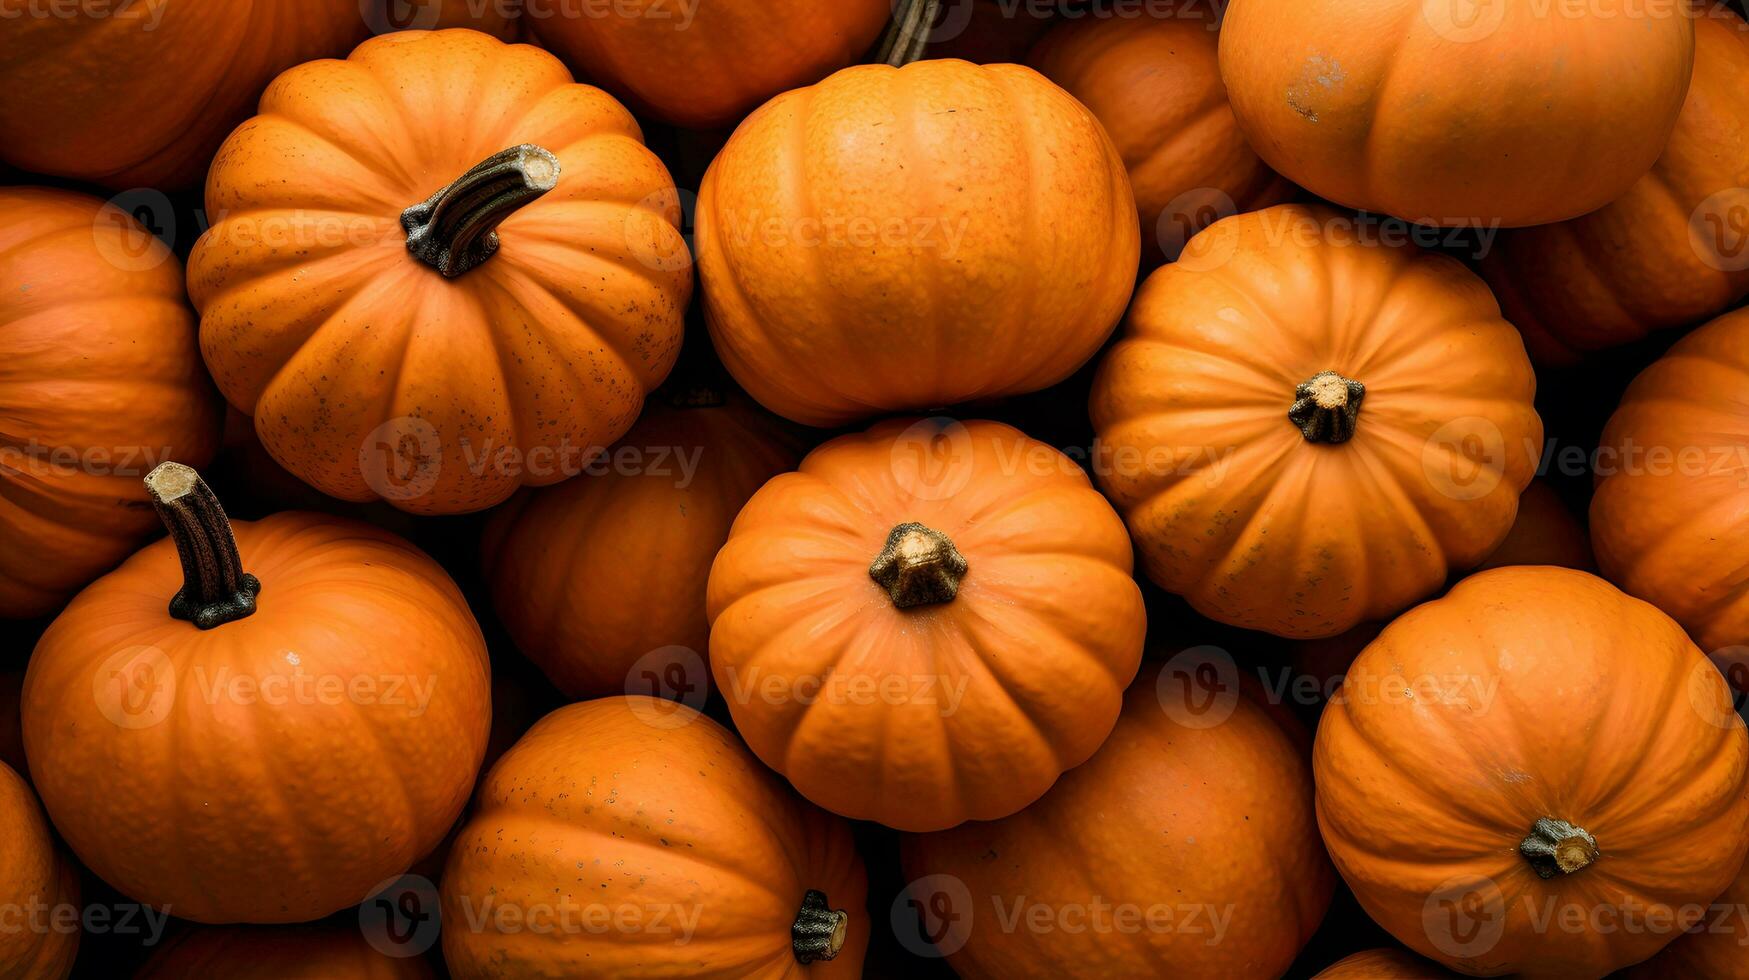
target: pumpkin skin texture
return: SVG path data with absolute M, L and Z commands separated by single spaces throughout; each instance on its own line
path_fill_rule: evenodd
M 1625 16 L 1615 7 L 1552 8 L 1530 0 L 1504 0 L 1481 9 L 1424 0 L 1235 0 L 1227 6 L 1220 37 L 1220 64 L 1234 111 L 1257 152 L 1278 172 L 1327 200 L 1428 225 L 1518 227 L 1569 219 L 1599 208 L 1627 191 L 1658 160 L 1680 112 L 1694 60 L 1694 19 L 1677 3 Z
M 80 908 L 78 873 L 74 866 L 60 855 L 39 803 L 24 780 L 8 766 L 0 763 L 0 827 L 7 829 L 0 837 L 0 903 L 10 911 L 8 928 L 0 931 L 0 977 L 24 980 L 62 980 L 71 974 L 80 939 L 78 928 L 67 931 L 52 927 L 56 907 Z M 31 908 L 47 908 L 33 924 Z
M 441 883 L 443 915 L 452 923 L 483 921 L 481 928 L 446 928 L 442 933 L 446 963 L 456 980 L 485 977 L 774 978 L 859 978 L 870 934 L 865 873 L 847 825 L 804 803 L 753 758 L 730 732 L 686 706 L 641 696 L 621 696 L 564 706 L 542 720 L 496 764 L 482 783 L 478 806 L 456 843 Z M 830 909 L 847 910 L 836 956 L 802 966 L 792 945 L 792 928 L 808 891 L 819 890 Z M 501 910 L 523 911 L 532 925 L 549 909 L 550 934 L 500 933 Z M 635 915 L 630 927 L 579 933 L 592 909 Z
M 902 67 L 858 66 L 770 101 L 744 122 L 711 165 L 700 188 L 696 238 L 707 320 L 716 349 L 737 381 L 768 409 L 807 425 L 834 426 L 869 416 L 1028 392 L 1055 385 L 1091 357 L 1112 331 L 1132 291 L 1140 247 L 1134 201 L 1120 155 L 1092 114 L 1061 89 L 1026 67 L 927 60 Z
M 1646 958 L 1692 921 L 1692 914 L 1731 883 L 1749 846 L 1749 744 L 1723 678 L 1670 618 L 1590 574 L 1568 569 L 1517 566 L 1480 573 L 1396 620 L 1357 659 L 1319 724 L 1314 753 L 1319 823 L 1334 862 L 1370 916 L 1411 949 L 1466 974 L 1597 977 Z M 1546 909 L 1646 909 L 1664 905 L 1674 929 L 1640 928 L 1550 927 Z M 1463 928 L 1440 911 L 1466 907 Z M 1541 835 L 1540 871 L 1527 852 Z
M 1706 918 L 1694 925 L 1693 931 L 1678 937 L 1655 956 L 1625 973 L 1628 980 L 1664 980 L 1675 977 L 1703 977 L 1709 980 L 1749 980 L 1749 957 L 1745 956 L 1746 927 L 1742 910 L 1749 907 L 1749 876 L 1740 870 L 1735 880 L 1710 906 Z
M 199 360 L 194 323 L 183 294 L 180 263 L 126 213 L 87 195 L 38 188 L 0 188 L 0 418 L 6 434 L 0 457 L 0 618 L 27 618 L 51 613 L 80 588 L 127 557 L 155 525 L 139 478 L 168 452 L 199 466 L 218 449 L 219 404 Z
M 1103 748 L 1031 807 L 1003 820 L 902 838 L 902 864 L 909 881 L 947 874 L 962 883 L 973 907 L 961 911 L 947 961 L 962 978 L 1185 977 L 1275 978 L 1283 974 L 1323 919 L 1335 879 L 1315 829 L 1309 764 L 1277 724 L 1247 698 L 1237 698 L 1230 718 L 1208 727 L 1188 727 L 1162 708 L 1151 669 L 1125 695 L 1122 718 Z M 993 905 L 1011 911 L 1017 902 L 1060 910 L 1110 908 L 1106 927 L 1081 930 L 996 927 Z M 1194 931 L 1187 916 L 1182 930 L 1141 928 L 1128 932 L 1113 928 L 1119 906 L 1147 911 L 1162 904 L 1173 911 L 1196 905 L 1203 912 Z M 1224 935 L 1212 935 L 1208 906 L 1231 915 Z
M 252 614 L 205 630 L 166 611 L 181 571 L 175 540 L 155 542 L 80 594 L 40 639 L 24 682 L 24 737 L 34 779 L 57 828 L 88 867 L 117 889 L 146 904 L 171 906 L 180 918 L 209 923 L 285 923 L 310 921 L 355 904 L 441 842 L 468 799 L 491 723 L 485 642 L 461 594 L 438 565 L 399 539 L 362 523 L 291 512 L 235 527 L 236 549 L 260 585 L 261 602 Z
M 219 388 L 235 407 L 254 418 L 264 446 L 287 470 L 326 493 L 350 501 L 385 500 L 419 515 L 468 512 L 500 503 L 520 486 L 557 483 L 630 428 L 646 393 L 665 377 L 677 355 L 690 285 L 673 183 L 627 112 L 601 91 L 577 84 L 554 57 L 527 45 L 504 45 L 475 31 L 409 31 L 368 40 L 345 61 L 310 62 L 280 76 L 263 97 L 260 114 L 233 133 L 215 161 L 205 196 L 210 213 L 224 216 L 199 240 L 190 259 L 189 291 L 202 316 L 201 348 Z M 499 220 L 497 253 L 443 271 L 409 249 L 402 213 L 448 187 L 461 192 L 446 220 L 431 219 L 432 239 L 457 245 L 446 257 L 476 256 L 492 239 L 474 235 Z M 517 191 L 468 204 L 468 178 L 477 164 L 529 143 L 539 146 L 485 174 L 487 191 L 514 177 Z
M 282 70 L 307 60 L 343 54 L 367 35 L 358 0 L 163 0 L 112 5 L 95 15 L 89 6 L 61 5 L 82 11 L 76 16 L 44 16 L 44 5 L 33 0 L 0 0 L 0 92 L 0 158 L 22 170 L 78 179 L 117 188 L 150 187 L 176 189 L 196 185 L 223 139 L 253 108 L 264 87 Z
M 1216 59 L 1218 39 L 1211 10 L 1196 8 L 1137 18 L 1087 17 L 1062 22 L 1032 49 L 1027 62 L 1082 102 L 1099 118 L 1123 156 L 1136 198 L 1146 254 L 1153 263 L 1175 259 L 1189 238 L 1220 217 L 1285 202 L 1295 189 L 1268 168 L 1248 145 L 1227 102 Z
M 1192 239 L 1183 259 L 1152 274 L 1137 295 L 1121 338 L 1105 356 L 1093 386 L 1090 414 L 1100 442 L 1102 488 L 1124 514 L 1149 577 L 1211 619 L 1292 638 L 1330 637 L 1368 619 L 1385 619 L 1438 589 L 1452 569 L 1477 565 L 1505 538 L 1540 454 L 1543 427 L 1532 405 L 1536 381 L 1516 331 L 1502 319 L 1484 284 L 1454 260 L 1408 247 L 1361 241 L 1365 231 L 1326 207 L 1282 206 L 1222 220 Z M 1306 385 L 1332 385 L 1312 398 Z
M 1457 980 L 1458 976 L 1422 958 L 1396 948 L 1381 948 L 1353 954 L 1318 973 L 1312 980 Z
M 1719 318 L 1688 335 L 1633 380 L 1602 434 L 1599 475 L 1590 510 L 1592 541 L 1602 573 L 1627 592 L 1651 602 L 1680 622 L 1701 647 L 1709 652 L 1749 643 L 1749 599 L 1741 589 L 1744 561 L 1739 542 L 1749 515 L 1749 464 L 1743 444 L 1749 440 L 1749 413 L 1739 396 L 1749 378 L 1749 312 L 1739 311 Z
M 528 17 L 531 28 L 545 46 L 639 110 L 664 121 L 688 128 L 709 128 L 733 124 L 755 106 L 785 90 L 808 85 L 859 59 L 873 44 L 892 15 L 892 0 L 717 0 L 692 5 L 690 14 L 680 5 L 645 1 L 634 16 Z
M 1749 293 L 1749 258 L 1743 250 L 1741 214 L 1749 195 L 1749 107 L 1741 97 L 1749 84 L 1749 27 L 1730 9 L 1719 5 L 1696 19 L 1696 54 L 1692 82 L 1678 123 L 1658 163 L 1620 198 L 1588 215 L 1557 224 L 1503 233 L 1481 263 L 1481 271 L 1500 300 L 1507 319 L 1520 328 L 1534 361 L 1570 365 L 1585 353 L 1634 341 L 1652 331 L 1697 323 L 1726 309 Z
M 666 647 L 683 647 L 702 658 L 709 646 L 704 594 L 711 565 L 741 507 L 766 480 L 795 466 L 799 454 L 772 421 L 739 395 L 718 406 L 655 409 L 636 424 L 614 452 L 636 449 L 646 464 L 591 473 L 551 488 L 521 493 L 493 515 L 484 535 L 484 564 L 497 612 L 520 650 L 537 662 L 556 686 L 574 700 L 633 692 L 638 668 L 662 669 L 645 658 Z M 685 475 L 686 458 L 697 470 Z
M 426 980 L 436 975 L 426 959 L 419 956 L 400 958 L 388 956 L 372 947 L 357 926 L 314 925 L 297 927 L 213 927 L 189 929 L 169 940 L 134 976 L 134 980 L 179 980 L 190 977 L 233 980 L 257 977 L 272 980 Z
M 743 737 L 764 762 L 787 777 L 805 797 L 831 811 L 905 830 L 927 831 L 1007 816 L 1041 796 L 1063 771 L 1091 757 L 1116 722 L 1122 692 L 1138 669 L 1146 619 L 1123 524 L 1077 466 L 1055 450 L 997 422 L 891 421 L 829 442 L 806 457 L 797 472 L 774 477 L 743 508 L 712 568 L 707 595 L 712 673 Z M 1026 649 L 1024 661 L 1003 657 L 1002 651 Z M 901 578 L 877 581 L 877 566 Z

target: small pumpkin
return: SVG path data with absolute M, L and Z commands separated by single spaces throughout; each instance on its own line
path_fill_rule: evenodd
M 186 306 L 178 260 L 128 214 L 93 197 L 60 190 L 0 187 L 0 420 L 0 527 L 5 528 L 6 547 L 0 548 L 0 618 L 27 618 L 51 613 L 83 586 L 127 557 L 152 530 L 152 517 L 139 479 L 168 452 L 202 465 L 216 451 L 219 432 L 218 403 L 200 362 L 193 319 Z
M 215 159 L 205 200 L 216 221 L 196 245 L 189 263 L 189 292 L 202 315 L 201 350 L 225 398 L 255 421 L 262 443 L 287 470 L 326 493 L 351 501 L 383 499 L 416 514 L 459 513 L 498 504 L 520 486 L 563 481 L 630 427 L 646 393 L 665 377 L 677 355 L 691 283 L 673 183 L 624 109 L 599 90 L 576 84 L 556 58 L 530 46 L 506 45 L 473 31 L 409 31 L 368 40 L 345 61 L 312 62 L 281 75 L 262 98 L 261 114 L 238 128 Z
M 1295 189 L 1268 168 L 1248 145 L 1229 106 L 1217 63 L 1216 9 L 1194 6 L 1168 11 L 1160 7 L 1139 17 L 1089 16 L 1062 21 L 1032 49 L 1027 62 L 1076 97 L 1099 118 L 1121 153 L 1136 197 L 1146 254 L 1154 262 L 1176 259 L 1188 239 L 1218 218 L 1285 202 Z
M 1039 802 L 999 822 L 973 822 L 945 832 L 903 837 L 902 864 L 911 885 L 910 901 L 930 916 L 925 922 L 956 973 L 967 980 L 1079 977 L 1280 977 L 1318 927 L 1331 899 L 1334 877 L 1316 832 L 1309 764 L 1281 728 L 1246 697 L 1235 699 L 1232 714 L 1217 724 L 1195 724 L 1162 709 L 1154 671 L 1148 671 L 1125 695 L 1122 716 L 1110 738 L 1091 760 L 1067 773 Z
M 518 648 L 536 662 L 559 689 L 575 700 L 624 693 L 667 691 L 708 680 L 700 675 L 671 685 L 669 669 L 681 662 L 662 653 L 688 651 L 700 666 L 709 643 L 704 594 L 711 564 L 741 506 L 769 478 L 794 466 L 799 453 L 777 426 L 742 397 L 704 388 L 675 391 L 675 405 L 657 404 L 590 473 L 552 488 L 523 492 L 495 512 L 485 532 L 483 562 L 497 612 Z M 654 673 L 657 691 L 644 687 L 643 669 Z
M 1592 541 L 1602 573 L 1627 592 L 1651 602 L 1676 619 L 1709 653 L 1749 643 L 1749 597 L 1742 588 L 1746 558 L 1739 546 L 1749 515 L 1749 448 L 1745 448 L 1749 411 L 1740 394 L 1749 380 L 1749 311 L 1725 315 L 1687 335 L 1629 385 L 1603 433 L 1590 515 Z
M 731 125 L 761 102 L 788 89 L 809 85 L 862 57 L 881 33 L 899 0 L 713 0 L 709 3 L 639 3 L 629 15 L 526 18 L 543 44 L 640 111 L 689 129 Z
M 1749 26 L 1729 8 L 1719 4 L 1695 19 L 1696 49 L 1692 81 L 1674 132 L 1654 168 L 1621 196 L 1599 210 L 1567 222 L 1503 233 L 1483 258 L 1480 270 L 1500 299 L 1507 318 L 1522 330 L 1532 357 L 1539 362 L 1569 364 L 1591 351 L 1635 341 L 1651 331 L 1693 324 L 1725 310 L 1749 293 L 1749 230 L 1743 219 L 1749 198 L 1749 106 L 1740 96 L 1749 86 Z
M 1458 976 L 1429 961 L 1398 948 L 1380 948 L 1353 954 L 1319 972 L 1312 980 L 1458 980 Z
M 1634 16 L 1602 4 L 1550 7 L 1530 0 L 1509 0 L 1481 5 L 1403 0 L 1231 0 L 1221 26 L 1220 65 L 1234 112 L 1258 154 L 1284 176 L 1328 200 L 1428 225 L 1498 228 L 1534 225 L 1573 218 L 1608 204 L 1647 173 L 1662 152 L 1680 113 L 1694 63 L 1694 21 L 1685 4 L 1643 5 Z
M 274 980 L 429 980 L 437 975 L 425 957 L 390 955 L 372 946 L 356 921 L 347 925 L 332 924 L 286 927 L 192 927 L 170 937 L 134 976 L 134 980 L 180 980 L 191 977 L 231 980 L 259 977 Z M 382 941 L 390 949 L 397 949 L 386 935 Z
M 36 0 L 0 0 L 0 92 L 0 158 L 23 170 L 77 179 L 117 188 L 182 188 L 197 184 L 224 137 L 251 112 L 264 87 L 282 70 L 307 60 L 340 55 L 367 35 L 359 0 L 183 0 L 46 6 Z
M 1542 426 L 1532 404 L 1536 381 L 1520 340 L 1479 278 L 1448 257 L 1366 239 L 1368 227 L 1325 207 L 1284 205 L 1219 221 L 1193 239 L 1180 261 L 1153 274 L 1138 293 L 1121 338 L 1103 358 L 1090 398 L 1104 490 L 1124 514 L 1149 577 L 1211 619 L 1294 638 L 1331 637 L 1367 620 L 1386 618 L 1440 588 L 1452 569 L 1475 566 L 1504 540 L 1541 452 Z
M 1745 946 L 1749 946 L 1749 922 L 1745 921 L 1745 910 L 1749 908 L 1749 865 L 1745 865 L 1728 888 L 1709 905 L 1705 916 L 1653 957 L 1627 971 L 1626 980 L 1666 980 L 1673 977 L 1702 977 L 1708 980 L 1749 980 L 1749 956 L 1745 956 Z
M 707 321 L 717 352 L 741 386 L 777 414 L 811 425 L 834 426 L 869 416 L 1034 391 L 1061 381 L 1094 354 L 1114 328 L 1132 291 L 1140 249 L 1135 205 L 1121 157 L 1091 112 L 1030 68 L 929 60 L 900 67 L 858 66 L 772 100 L 741 124 L 707 172 L 699 194 L 696 243 Z
M 8 926 L 0 931 L 0 977 L 28 980 L 63 980 L 71 974 L 81 935 L 76 922 L 81 908 L 77 868 L 59 854 L 50 827 L 28 784 L 6 764 L 0 763 L 0 826 L 6 829 L 0 836 L 0 906 L 8 910 Z M 68 909 L 73 913 L 75 924 L 67 928 Z
M 998 422 L 892 421 L 830 441 L 758 491 L 738 516 L 709 577 L 710 659 L 715 682 L 749 747 L 809 799 L 833 812 L 917 832 L 1003 817 L 1038 799 L 1064 771 L 1089 758 L 1109 733 L 1141 656 L 1145 616 L 1123 524 L 1077 466 L 1060 452 Z
M 290 512 L 233 527 L 198 474 L 169 462 L 147 476 L 148 490 L 171 535 L 145 549 L 77 596 L 40 639 L 25 676 L 23 728 L 32 775 L 56 827 L 89 869 L 138 902 L 171 907 L 180 918 L 209 923 L 308 922 L 355 904 L 439 843 L 466 803 L 486 740 L 490 714 L 486 652 L 481 634 L 459 591 L 438 565 L 396 537 L 357 522 Z
M 765 978 L 859 978 L 871 928 L 865 907 L 867 880 L 847 825 L 805 804 L 759 763 L 729 731 L 687 707 L 643 696 L 622 696 L 568 705 L 543 718 L 495 765 L 482 784 L 476 811 L 460 835 L 442 879 L 443 949 L 450 973 L 458 979 L 509 976 Z
M 1600 976 L 1652 956 L 1671 934 L 1622 926 L 1618 916 L 1659 914 L 1683 928 L 1735 877 L 1749 844 L 1749 742 L 1721 675 L 1668 616 L 1588 573 L 1545 566 L 1516 566 L 1479 573 L 1391 623 L 1351 666 L 1341 698 L 1325 708 L 1313 750 L 1319 823 L 1331 856 L 1364 909 L 1403 945 L 1469 975 Z

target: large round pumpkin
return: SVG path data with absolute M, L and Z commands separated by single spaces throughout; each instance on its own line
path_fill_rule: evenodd
M 1140 250 L 1136 211 L 1122 159 L 1092 113 L 1030 68 L 940 61 L 846 69 L 813 87 L 781 95 L 747 118 L 709 168 L 699 193 L 697 248 L 708 322 L 717 350 L 740 384 L 770 409 L 799 422 L 827 426 L 896 410 L 921 409 L 1042 389 L 1065 378 L 1093 354 L 1115 326 L 1132 290 Z
M 436 975 L 424 956 L 389 955 L 373 946 L 357 922 L 291 927 L 192 927 L 167 939 L 132 980 L 184 980 L 195 976 L 212 980 L 245 980 L 254 976 L 271 980 L 426 980 Z M 386 950 L 402 951 L 386 936 L 380 939 Z
M 1456 980 L 1458 976 L 1425 959 L 1398 948 L 1382 948 L 1360 952 L 1349 956 L 1318 973 L 1312 980 Z
M 0 907 L 8 911 L 6 928 L 0 930 L 0 977 L 24 980 L 62 980 L 70 975 L 81 937 L 78 922 L 81 910 L 77 869 L 59 854 L 49 826 L 28 784 L 8 766 L 0 763 L 0 826 L 6 829 L 0 836 Z
M 1633 341 L 1652 330 L 1688 325 L 1724 310 L 1749 293 L 1749 101 L 1741 96 L 1749 87 L 1749 26 L 1725 5 L 1714 5 L 1696 24 L 1696 53 L 1692 83 L 1674 133 L 1654 169 L 1609 205 L 1573 221 L 1504 233 L 1484 257 L 1480 268 L 1502 303 L 1506 318 L 1521 329 L 1534 360 L 1567 364 L 1586 352 Z
M 574 699 L 650 690 L 646 676 L 666 692 L 709 681 L 700 671 L 671 685 L 671 670 L 703 665 L 710 632 L 705 610 L 706 583 L 712 562 L 741 506 L 767 479 L 793 467 L 799 454 L 775 423 L 739 395 L 687 391 L 676 405 L 658 403 L 590 473 L 555 487 L 520 493 L 494 515 L 484 537 L 484 563 L 496 610 L 518 648 L 538 663 L 558 688 Z
M 127 557 L 155 525 L 139 479 L 168 453 L 202 465 L 218 447 L 219 406 L 200 362 L 193 318 L 186 307 L 179 261 L 126 212 L 80 193 L 34 188 L 0 188 L 0 420 L 0 522 L 6 545 L 0 548 L 0 619 L 49 614 L 82 586 Z
M 1567 569 L 1519 566 L 1480 573 L 1391 623 L 1351 666 L 1340 699 L 1326 708 L 1316 736 L 1315 765 L 1319 822 L 1331 856 L 1366 911 L 1406 946 L 1468 974 L 1597 977 L 1650 956 L 1731 882 L 1749 849 L 1749 742 L 1721 675 L 1668 616 L 1589 574 Z
M 496 505 L 522 484 L 543 485 L 565 480 L 630 427 L 647 392 L 665 376 L 676 358 L 691 281 L 673 184 L 625 110 L 599 90 L 579 85 L 550 54 L 466 30 L 389 34 L 362 44 L 348 60 L 308 63 L 279 77 L 262 99 L 262 114 L 244 124 L 219 151 L 207 189 L 207 210 L 218 218 L 190 256 L 189 290 L 202 315 L 201 344 L 209 368 L 229 402 L 253 417 L 265 448 L 288 470 L 328 494 L 354 501 L 382 498 L 415 513 L 456 513 Z
M 179 188 L 197 184 L 221 141 L 253 108 L 264 87 L 278 72 L 309 59 L 341 55 L 367 34 L 360 0 L 165 0 L 98 3 L 45 3 L 40 0 L 0 0 L 0 121 L 0 158 L 24 170 L 125 188 Z
M 1749 431 L 1749 407 L 1741 396 L 1749 380 L 1749 310 L 1727 314 L 1691 333 L 1634 379 L 1604 431 L 1597 461 L 1598 479 L 1590 510 L 1591 538 L 1603 573 L 1629 593 L 1652 602 L 1679 621 L 1708 652 L 1749 643 L 1749 596 L 1741 586 L 1749 561 L 1740 544 L 1749 526 L 1749 455 L 1744 434 Z
M 872 928 L 865 908 L 867 880 L 847 825 L 802 802 L 720 725 L 684 706 L 639 695 L 567 705 L 540 721 L 497 763 L 483 781 L 476 810 L 458 838 L 442 880 L 443 948 L 451 974 L 457 978 L 545 976 L 595 978 L 676 977 L 828 980 L 859 977 Z
M 903 838 L 902 859 L 921 924 L 959 976 L 971 980 L 1043 980 L 1068 977 L 1176 977 L 1279 978 L 1318 926 L 1331 898 L 1334 877 L 1317 835 L 1308 762 L 1279 726 L 1247 698 L 1236 698 L 1230 715 L 1210 725 L 1164 708 L 1156 674 L 1150 670 L 1125 695 L 1122 717 L 1105 746 L 1087 763 L 1069 772 L 1036 804 L 999 822 L 973 822 L 945 832 Z
M 642 1 L 611 16 L 525 16 L 526 22 L 543 44 L 641 111 L 677 125 L 698 128 L 730 125 L 760 103 L 785 90 L 807 85 L 858 60 L 872 46 L 890 17 L 897 0 L 718 0 L 688 3 Z
M 1686 3 L 1636 4 L 1631 12 L 1615 4 L 1550 4 L 1536 0 L 1496 0 L 1483 4 L 1450 0 L 1231 0 L 1221 29 L 1220 64 L 1234 111 L 1257 152 L 1280 173 L 1328 200 L 1429 225 L 1495 228 L 1532 225 L 1572 218 L 1605 205 L 1628 190 L 1658 159 L 1681 110 L 1694 58 L 1694 24 Z
M 1268 168 L 1248 145 L 1229 106 L 1217 64 L 1216 15 L 1212 7 L 1194 6 L 1145 14 L 1139 18 L 1092 15 L 1063 21 L 1032 49 L 1027 61 L 1091 109 L 1112 137 L 1127 167 L 1139 210 L 1145 252 L 1154 258 L 1175 259 L 1188 239 L 1218 218 L 1283 202 L 1294 192 L 1293 187 Z
M 170 533 L 82 592 L 44 633 L 30 661 L 24 688 L 24 734 L 32 775 L 54 824 L 84 863 L 112 886 L 142 903 L 171 907 L 180 918 L 209 923 L 310 921 L 357 903 L 439 843 L 466 803 L 483 751 L 490 719 L 487 658 L 482 636 L 460 592 L 437 564 L 399 539 L 361 523 L 291 512 L 231 527 L 210 491 L 189 468 L 170 462 L 146 479 Z
M 1141 654 L 1146 619 L 1123 524 L 1072 460 L 999 422 L 893 421 L 831 441 L 758 491 L 738 516 L 709 579 L 710 659 L 716 684 L 749 746 L 809 799 L 837 813 L 917 832 L 1007 816 L 1041 796 L 1063 772 L 1090 757 L 1110 731 Z
M 1505 538 L 1541 452 L 1542 426 L 1532 404 L 1535 380 L 1519 338 L 1479 279 L 1450 258 L 1371 238 L 1377 229 L 1325 208 L 1285 205 L 1220 221 L 1193 239 L 1182 260 L 1151 275 L 1136 298 L 1122 337 L 1102 362 L 1090 399 L 1102 486 L 1124 514 L 1150 577 L 1214 620 L 1302 639 L 1334 635 L 1368 619 L 1385 619 L 1440 587 L 1451 569 L 1475 566 Z

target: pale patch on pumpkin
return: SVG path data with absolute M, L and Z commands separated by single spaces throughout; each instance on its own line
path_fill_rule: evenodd
M 1318 123 L 1317 98 L 1319 89 L 1328 90 L 1334 89 L 1347 79 L 1346 73 L 1337 60 L 1318 55 L 1312 55 L 1307 60 L 1298 80 L 1286 90 L 1286 101 L 1290 108 L 1309 122 Z

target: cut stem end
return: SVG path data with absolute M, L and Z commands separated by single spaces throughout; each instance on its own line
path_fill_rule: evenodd
M 147 492 L 176 547 L 184 575 L 184 585 L 169 602 L 169 615 L 206 630 L 253 615 L 262 583 L 243 570 L 232 527 L 218 499 L 194 469 L 179 463 L 165 462 L 150 472 L 144 480 Z
M 1323 371 L 1297 386 L 1294 393 L 1295 400 L 1288 413 L 1289 418 L 1308 442 L 1335 444 L 1344 443 L 1354 436 L 1366 390 L 1362 383 L 1347 378 L 1334 371 Z
M 922 605 L 952 602 L 969 565 L 946 535 L 915 522 L 896 525 L 891 531 L 883 549 L 870 566 L 869 573 L 873 580 L 887 590 L 895 606 L 903 610 Z
M 792 945 L 795 958 L 802 965 L 835 958 L 843 948 L 847 936 L 849 915 L 846 911 L 830 909 L 826 894 L 817 890 L 810 890 L 805 893 L 802 905 L 792 926 Z
M 409 252 L 450 279 L 472 270 L 495 254 L 501 244 L 495 228 L 513 213 L 555 188 L 562 167 L 553 153 L 530 143 L 503 150 L 477 165 L 424 202 L 408 207 L 400 216 Z
M 1528 836 L 1520 843 L 1519 851 L 1541 878 L 1548 879 L 1560 874 L 1572 874 L 1595 862 L 1601 854 L 1595 838 L 1584 829 L 1559 819 L 1545 817 L 1537 820 Z

